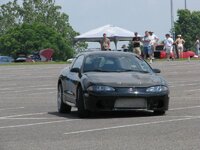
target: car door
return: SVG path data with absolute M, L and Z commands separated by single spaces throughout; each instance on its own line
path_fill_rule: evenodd
M 66 87 L 66 93 L 65 93 L 67 97 L 67 100 L 73 103 L 75 103 L 76 97 L 76 88 L 79 82 L 80 82 L 80 78 L 78 74 L 79 73 L 69 71 L 66 77 L 67 86 Z M 81 69 L 84 58 L 84 55 L 81 55 L 77 57 L 77 58 L 70 69 L 70 70 L 74 68 L 78 68 Z

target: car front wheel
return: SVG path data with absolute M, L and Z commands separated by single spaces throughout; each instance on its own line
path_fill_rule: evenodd
M 57 96 L 57 108 L 59 113 L 67 113 L 71 112 L 71 106 L 68 105 L 63 102 L 63 88 L 61 84 L 58 85 Z
M 81 118 L 85 118 L 89 116 L 89 111 L 85 109 L 84 101 L 83 92 L 81 87 L 79 87 L 77 91 L 77 98 L 76 103 L 78 111 L 78 116 Z

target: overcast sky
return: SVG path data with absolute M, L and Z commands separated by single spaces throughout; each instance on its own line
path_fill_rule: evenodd
M 62 11 L 68 14 L 70 23 L 74 29 L 80 33 L 88 32 L 86 31 L 108 24 L 110 24 L 124 28 L 134 32 L 137 31 L 139 34 L 144 35 L 144 31 L 149 30 L 153 31 L 161 39 L 163 39 L 165 34 L 169 32 L 171 27 L 171 21 L 170 0 L 56 0 L 57 5 L 62 5 Z M 187 8 L 192 11 L 195 10 L 200 11 L 200 0 L 187 0 Z M 185 0 L 173 0 L 174 12 L 174 16 L 176 20 L 176 14 L 177 10 L 185 8 Z M 8 2 L 10 0 L 0 0 L 0 4 Z

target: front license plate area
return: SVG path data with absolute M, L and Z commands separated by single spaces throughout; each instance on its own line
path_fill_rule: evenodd
M 115 102 L 115 103 L 114 107 L 117 108 L 147 108 L 147 103 L 146 99 L 142 98 L 131 98 L 133 99 L 129 98 L 119 98 L 121 99 L 117 99 Z

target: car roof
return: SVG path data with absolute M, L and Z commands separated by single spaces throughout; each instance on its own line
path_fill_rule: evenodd
M 101 55 L 104 54 L 102 55 L 115 56 L 119 56 L 124 55 L 122 56 L 132 55 L 137 56 L 137 55 L 131 52 L 127 52 L 117 51 L 84 51 L 86 52 L 82 52 L 77 55 L 77 57 L 81 55 L 89 56 L 90 55 Z

